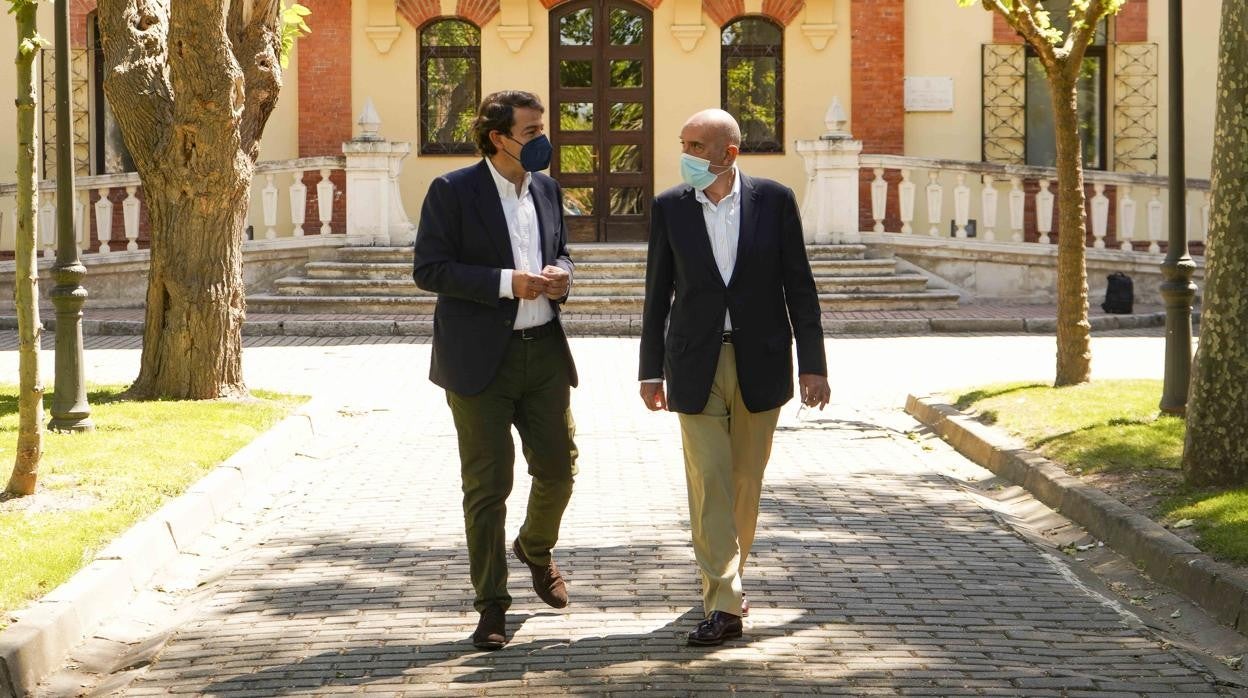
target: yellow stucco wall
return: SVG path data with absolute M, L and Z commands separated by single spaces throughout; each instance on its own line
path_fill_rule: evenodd
M 991 15 L 977 8 L 958 9 L 954 0 L 906 0 L 906 76 L 948 76 L 954 79 L 955 111 L 946 113 L 910 113 L 905 118 L 906 151 L 908 155 L 974 160 L 980 156 L 980 44 L 992 40 Z M 812 0 L 785 31 L 785 154 L 742 156 L 742 166 L 747 172 L 780 180 L 804 192 L 804 166 L 792 147 L 795 140 L 817 137 L 823 130 L 823 115 L 835 95 L 850 113 L 850 0 Z M 697 12 L 698 0 L 665 0 L 654 13 L 654 184 L 656 192 L 678 182 L 678 132 L 686 116 L 699 109 L 719 104 L 719 32 L 710 19 Z M 383 119 L 382 136 L 412 143 L 414 153 L 405 161 L 402 191 L 408 212 L 414 219 L 431 177 L 474 161 L 474 157 L 419 156 L 417 60 L 417 31 L 399 17 L 400 35 L 387 54 L 381 54 L 364 32 L 369 20 L 366 2 L 353 2 L 352 113 L 357 116 L 370 96 Z M 504 14 L 495 17 L 482 31 L 483 92 L 509 88 L 529 89 L 549 102 L 548 13 L 537 0 L 504 0 Z M 1189 177 L 1207 177 L 1212 148 L 1219 0 L 1185 3 L 1187 165 Z M 270 161 L 296 157 L 298 148 L 298 51 L 297 47 L 275 113 L 271 117 L 262 146 L 262 158 Z M 1166 0 L 1131 0 L 1150 3 L 1149 40 L 1159 45 L 1160 104 L 1158 130 L 1161 140 L 1160 174 L 1167 168 L 1166 129 Z M 7 96 L 0 105 L 0 182 L 12 181 L 16 157 L 15 112 Z M 503 22 L 527 21 L 534 30 L 518 52 L 512 52 L 497 31 Z M 685 52 L 671 30 L 672 24 L 688 24 L 699 17 L 705 30 L 692 51 Z M 805 23 L 833 23 L 839 28 L 822 50 L 816 50 L 801 28 Z M 13 95 L 15 87 L 14 65 L 7 59 L 0 68 L 0 95 Z M 10 17 L 0 21 L 0 46 L 15 46 L 15 30 Z M 40 4 L 40 33 L 52 36 L 51 5 Z M 759 11 L 762 0 L 746 0 L 747 13 Z

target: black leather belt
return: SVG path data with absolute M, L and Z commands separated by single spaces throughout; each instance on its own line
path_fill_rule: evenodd
M 721 336 L 721 344 L 732 344 L 732 332 L 728 331 L 724 331 Z
M 557 329 L 557 324 L 554 320 L 538 326 L 512 331 L 512 337 L 523 340 L 531 340 L 543 338 L 554 335 Z

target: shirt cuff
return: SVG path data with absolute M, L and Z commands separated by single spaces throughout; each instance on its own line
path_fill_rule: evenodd
M 514 298 L 512 282 L 514 269 L 500 269 L 499 298 L 504 299 L 510 299 Z
M 662 383 L 664 379 L 660 378 L 655 378 L 653 379 L 647 379 L 641 380 L 638 382 L 643 383 Z

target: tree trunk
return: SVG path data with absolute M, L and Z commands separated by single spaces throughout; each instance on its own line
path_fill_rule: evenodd
M 1050 70 L 1050 86 L 1055 118 L 1058 182 L 1057 202 L 1059 211 L 1057 277 L 1057 339 L 1056 386 L 1073 385 L 1089 381 L 1091 360 L 1090 325 L 1088 318 L 1088 291 L 1085 258 L 1085 196 L 1083 181 L 1081 146 L 1078 129 L 1076 71 Z
M 105 90 L 141 178 L 151 226 L 151 259 L 140 372 L 129 393 L 137 397 L 208 399 L 246 394 L 241 367 L 245 291 L 242 273 L 242 240 L 250 188 L 262 132 L 280 90 L 278 0 L 100 0 L 99 11 L 106 62 Z
M 36 239 L 37 185 L 35 167 L 36 140 L 35 129 L 36 94 L 32 68 L 38 47 L 32 43 L 36 34 L 37 1 L 19 0 L 14 8 L 18 39 L 17 66 L 17 197 L 15 255 L 15 303 L 18 319 L 19 351 L 19 391 L 18 398 L 19 426 L 14 469 L 5 491 L 18 495 L 32 495 L 36 490 L 38 469 L 42 454 L 43 432 L 43 387 L 39 374 L 40 325 Z
M 1212 196 L 1209 239 L 1206 255 L 1206 291 L 1188 409 L 1183 468 L 1188 482 L 1194 485 L 1248 485 L 1248 357 L 1248 296 L 1244 284 L 1248 277 L 1248 199 L 1244 192 L 1244 182 L 1248 180 L 1248 116 L 1243 109 L 1248 100 L 1248 0 L 1224 0 L 1222 7 L 1217 113 L 1212 168 Z

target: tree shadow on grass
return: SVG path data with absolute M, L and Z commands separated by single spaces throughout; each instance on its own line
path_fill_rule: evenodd
M 974 390 L 960 395 L 954 400 L 953 406 L 961 411 L 980 401 L 1025 390 L 1051 387 L 1047 384 L 1033 383 L 1026 383 L 1002 388 Z

